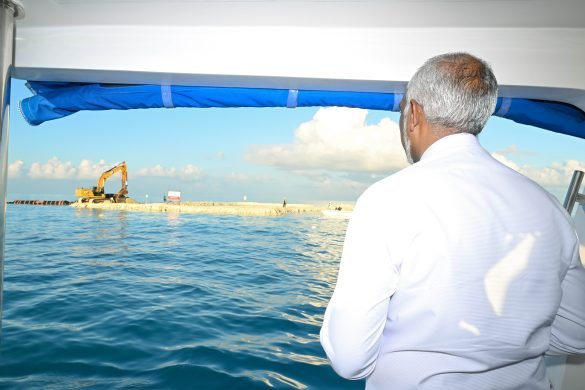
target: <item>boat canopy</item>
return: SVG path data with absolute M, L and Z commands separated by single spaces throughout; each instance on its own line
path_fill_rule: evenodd
M 582 65 L 585 61 L 585 2 L 578 0 L 543 1 L 539 0 L 445 0 L 423 1 L 386 0 L 359 1 L 285 0 L 256 1 L 242 0 L 219 1 L 145 0 L 72 1 L 21 0 L 24 16 L 17 20 L 12 78 L 27 80 L 37 95 L 21 103 L 22 112 L 32 125 L 84 110 L 122 109 L 160 107 L 269 107 L 342 106 L 396 111 L 407 81 L 424 61 L 435 55 L 450 52 L 469 52 L 489 62 L 498 79 L 500 100 L 495 115 L 565 134 L 585 138 L 585 82 Z
M 153 108 L 196 107 L 200 108 L 219 107 L 296 107 L 335 106 L 392 111 L 399 111 L 399 104 L 403 95 L 398 93 L 281 89 L 164 85 L 125 85 L 84 83 L 46 82 L 29 81 L 27 85 L 35 95 L 20 101 L 20 109 L 26 121 L 32 125 L 38 125 L 46 121 L 62 118 L 83 110 L 121 110 L 145 108 Z M 581 138 L 585 138 L 585 112 L 568 103 L 520 98 L 500 97 L 493 115 L 513 120 L 518 123 L 534 126 L 559 133 Z

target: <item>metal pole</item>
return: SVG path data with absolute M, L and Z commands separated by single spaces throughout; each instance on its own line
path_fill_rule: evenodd
M 11 73 L 14 61 L 15 19 L 23 17 L 24 11 L 20 3 L 10 0 L 0 0 L 0 112 L 0 122 L 1 126 L 0 139 L 0 328 L 1 330 L 3 287 L 4 253 L 5 233 L 6 205 L 6 193 L 8 158 L 9 118 L 10 92 L 10 87 Z
M 573 174 L 567 193 L 564 203 L 564 206 L 568 213 L 571 214 L 575 203 L 578 197 L 580 197 L 579 190 L 585 174 L 584 172 L 576 170 Z

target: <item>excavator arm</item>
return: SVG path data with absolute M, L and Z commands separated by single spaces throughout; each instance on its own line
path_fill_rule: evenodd
M 106 171 L 102 174 L 98 180 L 98 183 L 96 189 L 96 193 L 103 193 L 104 191 L 105 181 L 113 175 L 117 173 L 117 172 L 121 172 L 122 186 L 121 190 L 118 193 L 118 195 L 125 195 L 128 193 L 127 186 L 127 171 L 126 162 L 123 162 Z

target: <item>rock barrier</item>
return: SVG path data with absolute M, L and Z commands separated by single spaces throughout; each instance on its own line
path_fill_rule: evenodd
M 150 212 L 184 213 L 238 215 L 247 216 L 277 216 L 290 214 L 307 213 L 318 213 L 324 208 L 318 205 L 302 204 L 292 204 L 272 203 L 236 202 L 183 202 L 177 203 L 173 202 L 159 203 L 136 203 L 132 204 L 124 203 L 81 203 L 75 202 L 70 206 L 78 208 L 109 210 L 120 210 Z

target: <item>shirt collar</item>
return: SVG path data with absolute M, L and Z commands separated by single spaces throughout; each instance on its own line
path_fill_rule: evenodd
M 450 155 L 457 150 L 482 148 L 481 147 L 476 136 L 468 133 L 458 133 L 456 134 L 452 134 L 439 139 L 428 147 L 421 157 L 420 162 L 442 157 L 446 155 Z

